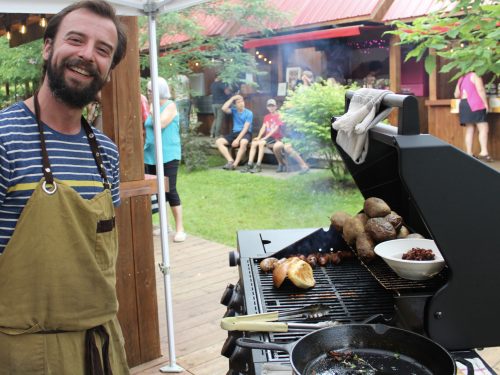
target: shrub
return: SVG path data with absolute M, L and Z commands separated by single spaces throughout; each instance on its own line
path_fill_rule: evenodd
M 189 127 L 187 132 L 181 132 L 182 156 L 182 161 L 185 165 L 186 171 L 190 172 L 196 170 L 204 170 L 209 168 L 209 161 L 208 157 L 210 153 L 210 142 L 206 139 L 200 137 L 199 128 L 202 122 L 198 122 L 196 114 L 191 113 Z
M 343 181 L 348 179 L 348 174 L 331 140 L 330 132 L 331 126 L 331 117 L 338 116 L 344 113 L 346 87 L 338 85 L 315 83 L 311 86 L 300 86 L 294 91 L 290 91 L 280 111 L 283 120 L 294 135 L 291 143 L 302 153 L 309 155 L 318 155 L 326 161 L 336 181 Z

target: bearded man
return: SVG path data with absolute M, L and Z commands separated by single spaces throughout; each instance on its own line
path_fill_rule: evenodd
M 0 111 L 0 374 L 129 374 L 123 346 L 123 338 L 116 317 L 118 306 L 115 287 L 116 278 L 115 269 L 117 250 L 114 209 L 119 203 L 119 157 L 117 148 L 110 139 L 97 130 L 91 128 L 82 116 L 82 109 L 91 102 L 109 79 L 111 71 L 124 56 L 127 42 L 125 34 L 112 6 L 101 0 L 75 2 L 52 17 L 44 35 L 43 56 L 45 62 L 43 83 L 35 96 Z

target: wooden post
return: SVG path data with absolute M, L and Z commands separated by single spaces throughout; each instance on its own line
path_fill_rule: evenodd
M 438 95 L 437 94 L 438 89 L 437 91 L 438 67 L 436 63 L 436 67 L 429 75 L 429 100 L 437 100 Z M 428 54 L 435 55 L 436 55 L 435 51 L 434 49 L 430 49 Z
M 144 179 L 143 145 L 141 140 L 142 126 L 140 103 L 138 26 L 136 17 L 122 17 L 121 19 L 127 29 L 128 43 L 126 56 L 113 72 L 111 80 L 102 91 L 103 131 L 116 142 L 120 152 L 121 197 L 122 202 L 116 213 L 119 239 L 119 254 L 117 264 L 117 291 L 120 308 L 118 315 L 124 336 L 128 362 L 130 367 L 161 357 L 155 275 L 154 250 L 152 234 L 151 209 L 151 200 L 147 189 L 141 189 L 140 186 L 151 184 Z
M 396 93 L 400 92 L 401 88 L 401 47 L 398 43 L 401 41 L 397 35 L 392 35 L 390 39 L 389 56 L 389 66 L 390 86 L 390 90 Z
M 390 39 L 389 54 L 389 67 L 390 89 L 392 91 L 395 93 L 399 93 L 401 90 L 401 46 L 397 44 L 400 40 L 397 35 L 392 35 Z M 393 125 L 397 125 L 398 121 L 398 109 L 394 109 L 388 118 L 389 122 Z

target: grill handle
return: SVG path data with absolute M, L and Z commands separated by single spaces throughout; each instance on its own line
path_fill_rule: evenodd
M 418 103 L 416 96 L 395 94 L 388 94 L 383 99 L 380 106 L 379 111 L 380 112 L 387 108 L 394 107 L 401 108 L 398 112 L 398 135 L 416 135 L 420 134 Z M 355 92 L 351 90 L 347 90 L 345 96 L 345 111 L 347 112 L 351 100 Z

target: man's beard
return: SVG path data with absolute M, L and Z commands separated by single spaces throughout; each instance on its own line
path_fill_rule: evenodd
M 105 81 L 99 74 L 95 67 L 91 64 L 78 58 L 67 58 L 60 62 L 59 65 L 52 64 L 52 60 L 53 54 L 51 53 L 47 62 L 47 75 L 50 88 L 54 96 L 68 105 L 75 108 L 83 108 L 88 104 L 96 100 L 97 93 L 101 90 L 105 83 Z M 72 85 L 67 84 L 64 76 L 65 68 L 75 67 L 76 66 L 87 71 L 93 79 L 89 84 L 85 86 L 76 84 Z

